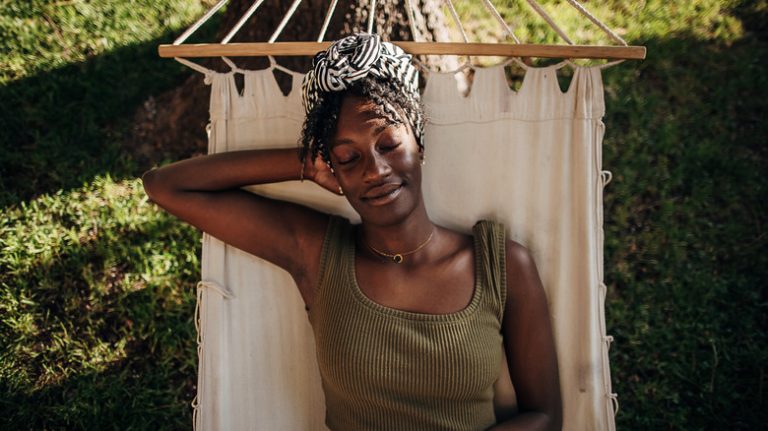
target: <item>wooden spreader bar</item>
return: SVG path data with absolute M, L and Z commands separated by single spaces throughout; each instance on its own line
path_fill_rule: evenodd
M 646 48 L 642 46 L 600 46 L 488 43 L 434 42 L 391 41 L 409 53 L 415 55 L 454 55 L 522 57 L 565 58 L 577 59 L 642 60 L 646 55 Z M 159 55 L 164 58 L 183 57 L 191 58 L 228 56 L 235 57 L 274 56 L 310 56 L 329 47 L 332 42 L 263 42 L 259 43 L 195 44 L 181 44 L 177 45 L 165 44 L 159 46 Z

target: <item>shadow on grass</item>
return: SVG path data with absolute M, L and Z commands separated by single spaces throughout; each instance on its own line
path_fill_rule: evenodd
M 149 96 L 177 86 L 193 72 L 173 60 L 160 58 L 157 53 L 157 45 L 172 40 L 173 34 L 169 32 L 155 39 L 141 43 L 122 47 L 90 58 L 86 61 L 10 82 L 0 88 L 0 201 L 0 208 L 16 204 L 42 194 L 81 186 L 97 175 L 109 173 L 115 178 L 140 175 L 131 156 L 120 151 L 120 142 L 129 126 L 135 109 Z
M 195 296 L 194 288 L 198 275 L 199 234 L 194 230 L 164 215 L 153 221 L 132 226 L 127 224 L 53 251 L 54 258 L 39 261 L 21 272 L 4 276 L 2 282 L 14 297 L 27 299 L 14 304 L 5 303 L 0 336 L 4 341 L 0 391 L 0 429 L 17 429 L 189 429 L 191 420 L 190 403 L 195 394 L 197 358 L 194 322 Z M 12 328 L 9 323 L 26 319 L 33 320 L 20 328 L 36 328 L 32 331 Z M 156 269 L 157 262 L 167 262 L 167 268 Z
M 685 34 L 671 34 L 666 38 L 632 42 L 648 46 L 648 60 L 625 63 L 604 72 L 607 112 L 605 120 L 604 168 L 613 171 L 613 181 L 605 190 L 605 279 L 609 289 L 606 313 L 608 330 L 616 340 L 610 352 L 614 389 L 622 406 L 617 417 L 617 429 L 760 429 L 768 420 L 765 398 L 768 347 L 765 281 L 768 277 L 768 237 L 764 234 L 768 218 L 768 159 L 765 146 L 768 81 L 768 45 L 763 35 L 753 33 L 730 44 L 700 40 Z
M 757 429 L 768 420 L 765 400 L 767 349 L 765 281 L 768 277 L 766 225 L 766 153 L 768 74 L 768 51 L 763 33 L 725 45 L 682 34 L 632 43 L 648 46 L 648 60 L 628 63 L 605 71 L 607 111 L 604 166 L 615 174 L 605 194 L 606 282 L 610 285 L 607 312 L 609 330 L 617 339 L 611 353 L 614 387 L 623 406 L 616 421 L 622 429 Z M 21 305 L 24 315 L 33 315 L 42 333 L 25 341 L 13 359 L 18 379 L 0 379 L 2 415 L 12 428 L 114 428 L 116 423 L 142 428 L 162 423 L 164 428 L 188 428 L 196 357 L 193 317 L 197 263 L 184 260 L 184 253 L 196 255 L 199 244 L 191 230 L 179 233 L 177 224 L 163 222 L 126 230 L 61 250 L 52 260 L 15 275 L 9 285 L 35 299 L 36 305 Z M 3 114 L 0 118 L 0 203 L 5 206 L 22 202 L 38 194 L 77 186 L 106 171 L 114 178 L 137 175 L 133 161 L 120 153 L 117 140 L 135 108 L 148 94 L 178 85 L 189 72 L 171 61 L 158 58 L 154 49 L 163 38 L 121 49 L 84 62 L 15 82 L 0 88 Z M 100 340 L 112 346 L 126 339 L 126 357 L 97 372 L 78 366 L 67 352 L 50 346 L 59 334 L 58 323 L 72 330 L 69 337 L 92 347 Z M 108 285 L 112 267 L 119 274 L 140 274 L 152 265 L 145 254 L 162 249 L 179 266 L 141 289 L 122 288 L 92 297 L 94 286 Z M 45 366 L 73 369 L 71 376 L 57 382 L 34 386 Z M 7 327 L 2 327 L 3 340 L 17 340 Z

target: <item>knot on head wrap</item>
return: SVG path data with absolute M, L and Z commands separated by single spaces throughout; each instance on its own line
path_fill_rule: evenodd
M 377 34 L 359 33 L 341 39 L 335 42 L 325 51 L 320 52 L 314 56 L 311 70 L 305 75 L 302 85 L 302 93 L 305 112 L 309 113 L 321 100 L 323 93 L 343 91 L 350 87 L 353 83 L 369 75 L 397 82 L 407 96 L 418 102 L 420 98 L 418 86 L 418 72 L 411 62 L 412 56 L 394 44 L 384 41 Z M 423 133 L 423 125 L 420 113 L 410 114 L 408 119 L 419 143 Z

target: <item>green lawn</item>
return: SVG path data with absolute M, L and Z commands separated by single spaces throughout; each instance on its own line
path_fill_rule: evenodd
M 122 146 L 136 108 L 148 97 L 180 84 L 190 72 L 174 62 L 157 58 L 156 48 L 201 14 L 212 1 L 0 1 L 0 342 L 0 429 L 190 429 L 197 363 L 194 322 L 194 286 L 199 276 L 199 233 L 169 217 L 148 203 L 137 178 L 142 166 Z M 615 174 L 605 193 L 605 279 L 609 289 L 606 313 L 608 330 L 616 339 L 611 351 L 613 385 L 622 406 L 616 420 L 619 429 L 755 429 L 768 422 L 765 392 L 768 357 L 765 281 L 768 277 L 766 149 L 768 101 L 768 2 L 758 1 L 625 2 L 584 2 L 597 15 L 632 44 L 646 45 L 649 57 L 644 62 L 628 62 L 604 71 L 607 109 L 604 166 Z M 494 1 L 524 41 L 560 42 L 522 1 Z M 607 43 L 608 39 L 562 1 L 541 2 L 578 43 Z M 497 40 L 501 33 L 478 2 L 455 2 L 473 38 Z

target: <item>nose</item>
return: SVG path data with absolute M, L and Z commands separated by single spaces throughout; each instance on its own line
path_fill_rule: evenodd
M 383 156 L 374 151 L 367 158 L 363 175 L 364 182 L 375 182 L 389 175 L 391 171 L 391 168 L 389 164 Z

